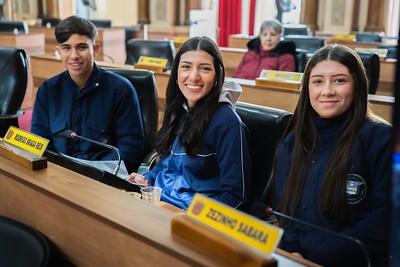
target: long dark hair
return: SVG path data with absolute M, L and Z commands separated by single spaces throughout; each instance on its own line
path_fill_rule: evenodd
M 362 61 L 355 51 L 345 46 L 337 45 L 331 45 L 322 48 L 314 54 L 307 64 L 303 77 L 302 87 L 298 103 L 295 110 L 291 121 L 284 137 L 292 130 L 295 132 L 295 140 L 290 168 L 281 201 L 281 207 L 282 211 L 294 215 L 302 196 L 309 168 L 315 149 L 318 144 L 318 133 L 314 120 L 318 115 L 311 105 L 309 95 L 309 86 L 310 74 L 315 65 L 325 60 L 336 61 L 347 67 L 354 82 L 354 98 L 352 103 L 347 112 L 347 118 L 341 135 L 337 141 L 334 150 L 331 155 L 325 174 L 324 181 L 320 195 L 320 213 L 327 215 L 338 222 L 344 222 L 346 219 L 346 186 L 348 170 L 356 135 L 370 115 L 370 111 L 368 101 L 368 82 L 365 70 Z
M 171 74 L 168 83 L 166 93 L 166 108 L 162 126 L 155 138 L 155 150 L 162 155 L 170 154 L 170 148 L 176 136 L 179 135 L 179 140 L 184 147 L 188 155 L 193 156 L 200 151 L 202 145 L 204 133 L 212 117 L 219 105 L 219 98 L 225 77 L 225 71 L 221 54 L 218 47 L 213 40 L 205 36 L 201 37 L 193 37 L 186 41 L 178 51 L 172 65 Z M 183 106 L 188 104 L 186 99 L 180 90 L 177 83 L 177 76 L 181 55 L 189 51 L 197 51 L 199 50 L 204 51 L 213 57 L 214 68 L 216 73 L 213 89 L 203 98 L 198 101 L 194 107 L 191 108 L 187 113 Z

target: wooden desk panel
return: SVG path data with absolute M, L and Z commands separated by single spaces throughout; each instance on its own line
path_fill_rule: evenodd
M 196 245 L 171 234 L 171 220 L 176 214 L 175 212 L 138 199 L 127 192 L 113 188 L 52 163 L 48 163 L 48 168 L 37 171 L 22 168 L 17 164 L 2 157 L 0 161 L 0 181 L 2 185 L 0 189 L 0 214 L 28 224 L 42 232 L 59 248 L 68 261 L 77 266 L 224 266 L 228 266 L 224 260 L 217 258 L 208 252 L 200 249 Z M 293 258 L 290 254 L 278 249 L 272 256 L 278 260 L 283 266 L 318 266 L 308 261 Z
M 243 91 L 238 100 L 245 102 L 276 108 L 287 110 L 293 112 L 297 104 L 299 92 L 299 90 L 286 89 L 277 87 L 256 86 L 254 81 L 230 78 L 225 79 L 235 81 L 241 84 Z M 56 65 L 61 66 L 61 63 L 50 56 L 32 56 L 32 70 L 34 77 L 34 88 L 39 85 L 46 79 L 58 73 Z M 378 95 L 370 95 L 375 100 L 371 100 L 372 108 L 378 115 L 391 122 L 392 112 L 392 101 L 393 97 L 381 97 Z M 162 119 L 163 112 L 165 109 L 165 105 L 166 89 L 169 77 L 169 73 L 156 73 L 156 79 L 158 90 L 160 117 L 160 122 Z M 101 62 L 97 62 L 100 66 L 109 67 L 134 68 L 130 65 L 115 65 Z M 34 89 L 34 94 L 37 92 Z
M 396 66 L 397 61 L 388 59 L 390 60 L 381 60 L 380 71 L 380 77 L 377 92 L 378 95 L 394 96 L 394 82 Z M 232 77 L 235 70 L 239 64 L 243 56 L 247 49 L 239 48 L 229 48 L 222 47 L 220 48 L 224 63 L 226 71 L 226 77 Z
M 318 35 L 315 37 L 321 37 L 326 39 L 328 45 L 329 44 L 340 44 L 345 45 L 353 49 L 356 48 L 378 48 L 379 44 L 380 45 L 385 43 L 373 42 L 353 42 L 335 39 L 333 37 L 329 36 L 318 36 Z M 251 36 L 240 34 L 233 34 L 228 36 L 228 47 L 235 48 L 246 48 L 247 50 L 247 44 L 250 40 L 255 38 L 257 36 Z
M 98 29 L 98 33 L 97 42 L 99 42 L 102 48 L 100 54 L 96 58 L 96 60 L 102 61 L 110 63 L 121 64 L 125 64 L 126 58 L 125 35 L 125 28 L 112 28 L 108 29 L 106 28 L 104 29 Z
M 233 48 L 242 48 L 247 49 L 247 44 L 250 40 L 255 38 L 257 36 L 251 36 L 239 34 L 228 35 L 228 47 Z
M 55 35 L 54 33 L 55 27 L 51 27 L 47 28 L 48 27 L 33 26 L 29 26 L 29 32 L 32 33 L 40 33 L 44 34 L 45 42 L 45 53 L 54 53 L 55 51 L 55 49 L 58 44 L 55 39 Z
M 226 77 L 232 77 L 235 71 L 242 59 L 244 55 L 247 51 L 247 49 L 241 48 L 227 48 L 223 47 L 225 48 L 220 48 L 225 68 L 226 73 Z
M 374 42 L 354 42 L 350 41 L 340 40 L 330 37 L 326 37 L 327 43 L 328 44 L 339 44 L 347 46 L 353 49 L 358 48 L 378 48 L 379 44 L 380 45 L 384 43 Z
M 45 47 L 45 39 L 43 33 L 16 34 L 1 32 L 0 35 L 0 46 L 16 48 L 20 48 L 25 50 L 27 54 L 30 66 L 31 64 L 30 56 L 36 54 L 43 54 Z M 29 67 L 28 74 L 28 81 L 26 91 L 26 95 L 20 109 L 28 109 L 32 107 L 33 103 L 32 97 L 33 83 L 33 79 L 31 71 L 33 71 Z
M 286 110 L 293 112 L 297 104 L 300 91 L 298 90 L 260 86 L 255 85 L 254 81 L 230 78 L 226 79 L 235 81 L 241 84 L 243 91 L 238 99 L 240 101 Z M 369 98 L 372 110 L 384 119 L 391 123 L 392 121 L 392 114 L 394 99 L 394 97 L 389 96 L 369 95 Z
M 45 50 L 45 43 L 44 34 L 42 33 L 15 34 L 10 33 L 0 32 L 0 46 L 20 48 L 25 49 L 26 53 L 30 55 L 37 54 L 43 54 Z
M 56 244 L 71 262 L 77 266 L 192 266 L 196 265 L 211 266 L 227 266 L 222 261 L 214 258 L 206 252 L 196 251 L 194 245 L 176 240 L 172 237 L 170 229 L 170 222 L 175 213 L 136 198 L 128 193 L 108 186 L 91 179 L 50 163 L 47 169 L 39 171 L 30 171 L 2 157 L 0 164 L 0 178 L 2 185 L 0 189 L 0 213 L 33 226 L 46 235 L 50 240 Z

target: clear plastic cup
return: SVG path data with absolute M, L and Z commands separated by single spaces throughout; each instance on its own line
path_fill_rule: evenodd
M 142 199 L 157 205 L 161 204 L 160 203 L 162 189 L 160 187 L 148 186 L 146 187 L 141 188 L 141 191 Z

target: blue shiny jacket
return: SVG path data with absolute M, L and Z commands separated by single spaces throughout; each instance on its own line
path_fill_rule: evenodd
M 214 115 L 208 127 L 205 132 L 203 145 L 200 153 L 193 158 L 185 154 L 185 150 L 179 143 L 178 138 L 176 138 L 171 148 L 171 152 L 169 155 L 162 157 L 152 170 L 144 174 L 145 178 L 151 183 L 163 189 L 161 197 L 163 201 L 170 203 L 183 209 L 187 209 L 193 198 L 195 193 L 200 193 L 235 208 L 240 208 L 244 203 L 249 186 L 251 175 L 251 158 L 248 146 L 248 130 L 235 111 L 231 101 L 236 101 L 231 93 L 226 94 L 226 89 L 221 95 L 220 99 L 221 105 Z

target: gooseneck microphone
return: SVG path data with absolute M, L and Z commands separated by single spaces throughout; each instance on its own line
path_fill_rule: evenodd
M 115 175 L 117 175 L 120 168 L 121 162 L 121 157 L 119 149 L 111 145 L 107 144 L 94 140 L 81 136 L 75 133 L 74 131 L 70 130 L 65 130 L 58 133 L 56 134 L 59 136 L 61 136 L 72 139 L 77 138 L 96 144 L 100 146 L 102 146 L 112 150 L 116 151 L 116 152 L 118 156 L 118 162 L 112 174 Z
M 363 244 L 359 239 L 332 231 L 305 221 L 300 220 L 294 217 L 278 212 L 267 206 L 266 205 L 265 209 L 265 213 L 268 218 L 271 215 L 273 215 L 284 218 L 291 221 L 301 224 L 306 226 L 332 235 L 336 237 L 340 238 L 356 243 L 362 250 L 364 254 L 367 261 L 367 266 L 369 267 L 371 266 L 371 262 L 370 257 L 366 248 Z M 259 205 L 263 205 L 264 204 L 257 204 Z M 259 209 L 260 207 L 256 208 Z

